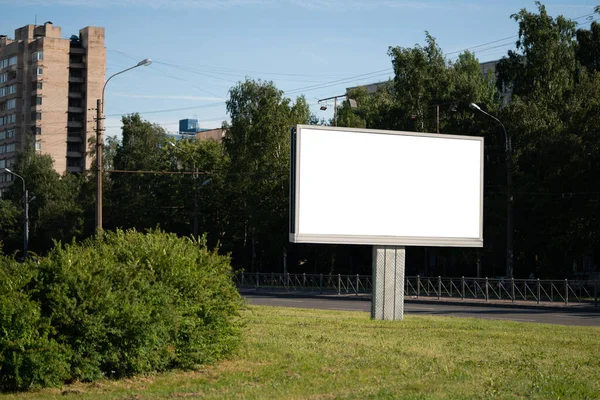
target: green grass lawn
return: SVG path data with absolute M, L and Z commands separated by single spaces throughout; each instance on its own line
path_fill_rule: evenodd
M 430 317 L 408 315 L 404 321 L 371 321 L 368 313 L 330 311 L 251 306 L 245 312 L 248 318 L 246 344 L 232 360 L 191 372 L 174 372 L 119 381 L 106 381 L 90 384 L 76 384 L 68 387 L 0 397 L 24 399 L 78 398 L 103 399 L 186 398 L 293 399 L 358 399 L 373 398 L 394 399 L 483 398 L 600 399 L 600 327 L 573 327 L 446 317 Z

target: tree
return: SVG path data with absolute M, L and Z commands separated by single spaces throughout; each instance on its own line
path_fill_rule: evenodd
M 301 97 L 294 102 L 283 96 L 283 92 L 277 89 L 272 82 L 246 80 L 230 89 L 229 98 L 226 103 L 228 112 L 231 117 L 231 124 L 224 123 L 225 136 L 223 140 L 225 151 L 230 160 L 227 176 L 229 190 L 228 201 L 230 208 L 229 225 L 228 230 L 235 249 L 234 260 L 239 265 L 249 265 L 251 270 L 258 266 L 277 265 L 287 240 L 290 134 L 291 126 L 309 123 L 311 115 L 305 99 Z
M 3 251 L 7 252 L 11 252 L 19 248 L 22 241 L 18 235 L 20 231 L 19 227 L 22 220 L 22 212 L 20 212 L 17 204 L 9 200 L 4 199 L 0 199 L 0 255 Z
M 85 236 L 85 226 L 84 211 L 87 205 L 82 199 L 82 192 L 84 185 L 84 177 L 67 173 L 62 177 L 54 170 L 52 158 L 48 155 L 38 154 L 32 145 L 27 147 L 18 154 L 13 170 L 25 179 L 26 185 L 30 198 L 35 196 L 35 200 L 30 202 L 29 217 L 30 238 L 29 247 L 32 251 L 40 253 L 48 251 L 53 245 L 54 241 L 68 241 Z M 7 196 L 17 208 L 22 219 L 23 211 L 23 200 L 22 185 L 15 184 L 10 187 Z M 11 218 L 13 207 L 6 207 L 9 212 L 7 218 Z M 18 237 L 23 238 L 22 225 L 18 231 Z M 13 238 L 12 243 L 16 242 Z
M 576 23 L 562 16 L 554 18 L 548 14 L 544 5 L 536 1 L 539 15 L 523 9 L 510 17 L 519 23 L 518 39 L 516 43 L 516 51 L 510 50 L 507 57 L 501 60 L 497 67 L 498 75 L 498 86 L 510 85 L 515 96 L 526 98 L 532 98 L 558 108 L 562 104 L 569 90 L 573 87 L 576 68 L 575 41 Z
M 519 37 L 516 51 L 512 51 L 498 64 L 499 84 L 510 82 L 513 89 L 513 100 L 500 114 L 513 138 L 515 173 L 515 216 L 516 268 L 523 276 L 535 271 L 537 276 L 566 277 L 573 273 L 573 265 L 581 265 L 583 258 L 592 258 L 598 251 L 598 199 L 591 188 L 598 183 L 597 157 L 594 152 L 598 145 L 598 132 L 594 122 L 599 111 L 596 99 L 600 89 L 594 56 L 598 26 L 592 25 L 590 32 L 584 29 L 575 31 L 576 23 L 561 16 L 554 18 L 548 15 L 544 6 L 537 1 L 538 14 L 523 10 L 512 16 L 519 24 Z
M 168 177 L 157 175 L 155 171 L 168 171 L 172 163 L 166 152 L 162 150 L 167 144 L 168 140 L 163 128 L 147 121 L 143 121 L 138 113 L 122 117 L 123 127 L 123 136 L 122 141 L 116 148 L 113 161 L 115 170 L 122 171 L 139 171 L 139 173 L 121 172 L 110 173 L 110 184 L 107 193 L 105 207 L 108 211 L 105 215 L 105 224 L 107 229 L 122 228 L 134 228 L 141 230 L 154 227 L 158 224 L 162 226 L 168 221 L 175 195 L 169 186 L 172 180 Z
M 463 52 L 454 63 L 448 61 L 432 36 L 426 33 L 426 44 L 409 48 L 395 47 L 388 50 L 394 69 L 394 81 L 380 83 L 374 93 L 367 92 L 366 88 L 356 88 L 347 95 L 356 101 L 358 108 L 351 108 L 348 102 L 343 102 L 338 117 L 338 125 L 345 126 L 406 131 L 435 132 L 439 129 L 440 133 L 486 136 L 486 148 L 492 156 L 486 160 L 486 187 L 497 187 L 505 181 L 506 169 L 503 162 L 504 151 L 499 149 L 502 143 L 500 127 L 474 115 L 468 104 L 475 102 L 491 112 L 497 112 L 500 98 L 493 77 L 484 77 L 478 61 L 472 53 Z M 439 249 L 415 249 L 409 253 L 410 264 L 416 265 L 414 273 L 432 273 L 428 259 L 436 255 L 438 259 L 449 259 L 449 263 L 440 263 L 454 266 L 445 272 L 473 274 L 474 270 L 460 270 L 457 260 L 474 267 L 478 254 L 471 250 Z M 498 243 L 504 241 L 504 219 L 499 216 L 504 215 L 505 203 L 499 202 L 499 193 L 486 191 L 485 205 L 486 225 L 486 252 L 494 254 L 487 259 L 496 259 L 503 256 Z

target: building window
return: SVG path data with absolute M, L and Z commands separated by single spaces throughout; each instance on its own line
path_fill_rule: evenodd
M 10 66 L 17 64 L 17 60 L 18 60 L 17 56 L 13 56 L 9 58 L 8 66 L 9 65 Z
M 5 71 L 5 73 L 1 73 L 0 76 L 0 83 L 5 83 L 8 79 L 8 75 Z
M 9 182 L 8 176 L 9 177 L 13 176 L 12 175 L 8 173 L 2 173 L 4 174 L 0 174 L 0 183 Z
M 15 135 L 15 129 L 8 129 L 6 132 L 6 137 L 9 138 L 9 139 L 14 137 Z
M 38 105 L 42 105 L 42 97 L 35 97 L 32 102 L 33 104 Z
M 42 131 L 41 127 L 32 127 L 32 130 L 35 135 L 41 135 Z
M 35 75 L 39 76 L 43 75 L 43 68 L 39 67 L 36 67 L 34 70 Z
M 8 67 L 8 59 L 2 59 L 4 60 L 0 60 L 0 68 L 4 68 Z
M 0 117 L 0 126 L 5 125 L 12 124 L 10 123 L 15 123 L 16 119 L 16 115 L 14 114 L 10 115 L 9 115 L 2 117 Z
M 37 81 L 36 84 L 36 89 L 41 90 L 43 85 L 41 81 Z
M 0 131 L 0 140 L 2 140 L 6 139 L 6 131 Z
M 41 141 L 36 141 L 35 144 L 35 150 L 37 151 L 41 151 Z
M 32 53 L 32 61 L 39 61 L 43 60 L 43 52 L 40 51 Z
M 11 94 L 15 94 L 17 91 L 17 85 L 15 84 L 8 86 L 8 92 L 9 96 Z
M 42 119 L 42 115 L 41 112 L 32 112 L 31 115 L 31 119 L 34 120 L 40 120 Z
M 0 145 L 0 154 L 4 154 L 6 151 L 6 145 Z
M 16 99 L 9 99 L 6 103 L 6 108 L 8 109 L 12 109 L 16 108 Z
M 7 92 L 7 88 L 6 87 L 2 87 L 1 89 L 0 87 L 0 97 L 2 97 L 6 96 Z
M 15 151 L 15 144 L 13 143 L 11 143 L 6 145 L 6 153 L 10 153 Z
M 0 159 L 0 168 L 5 168 L 6 166 L 6 160 L 2 159 L 1 161 Z

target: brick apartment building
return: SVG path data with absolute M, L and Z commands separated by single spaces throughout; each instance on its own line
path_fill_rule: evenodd
M 86 27 L 67 39 L 61 37 L 61 29 L 50 22 L 40 25 L 27 25 L 15 30 L 14 39 L 0 34 L 0 170 L 11 167 L 15 161 L 16 153 L 27 145 L 35 146 L 36 150 L 53 158 L 55 170 L 59 173 L 70 172 L 81 172 L 91 167 L 91 158 L 87 154 L 89 137 L 94 134 L 96 100 L 100 98 L 106 71 L 106 51 L 104 41 L 104 28 Z M 10 185 L 13 177 L 7 173 L 0 173 L 0 192 Z

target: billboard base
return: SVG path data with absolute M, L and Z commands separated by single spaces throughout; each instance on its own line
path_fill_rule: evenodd
M 402 320 L 404 316 L 404 287 L 405 265 L 405 246 L 373 246 L 373 291 L 371 313 L 371 318 L 378 320 Z

